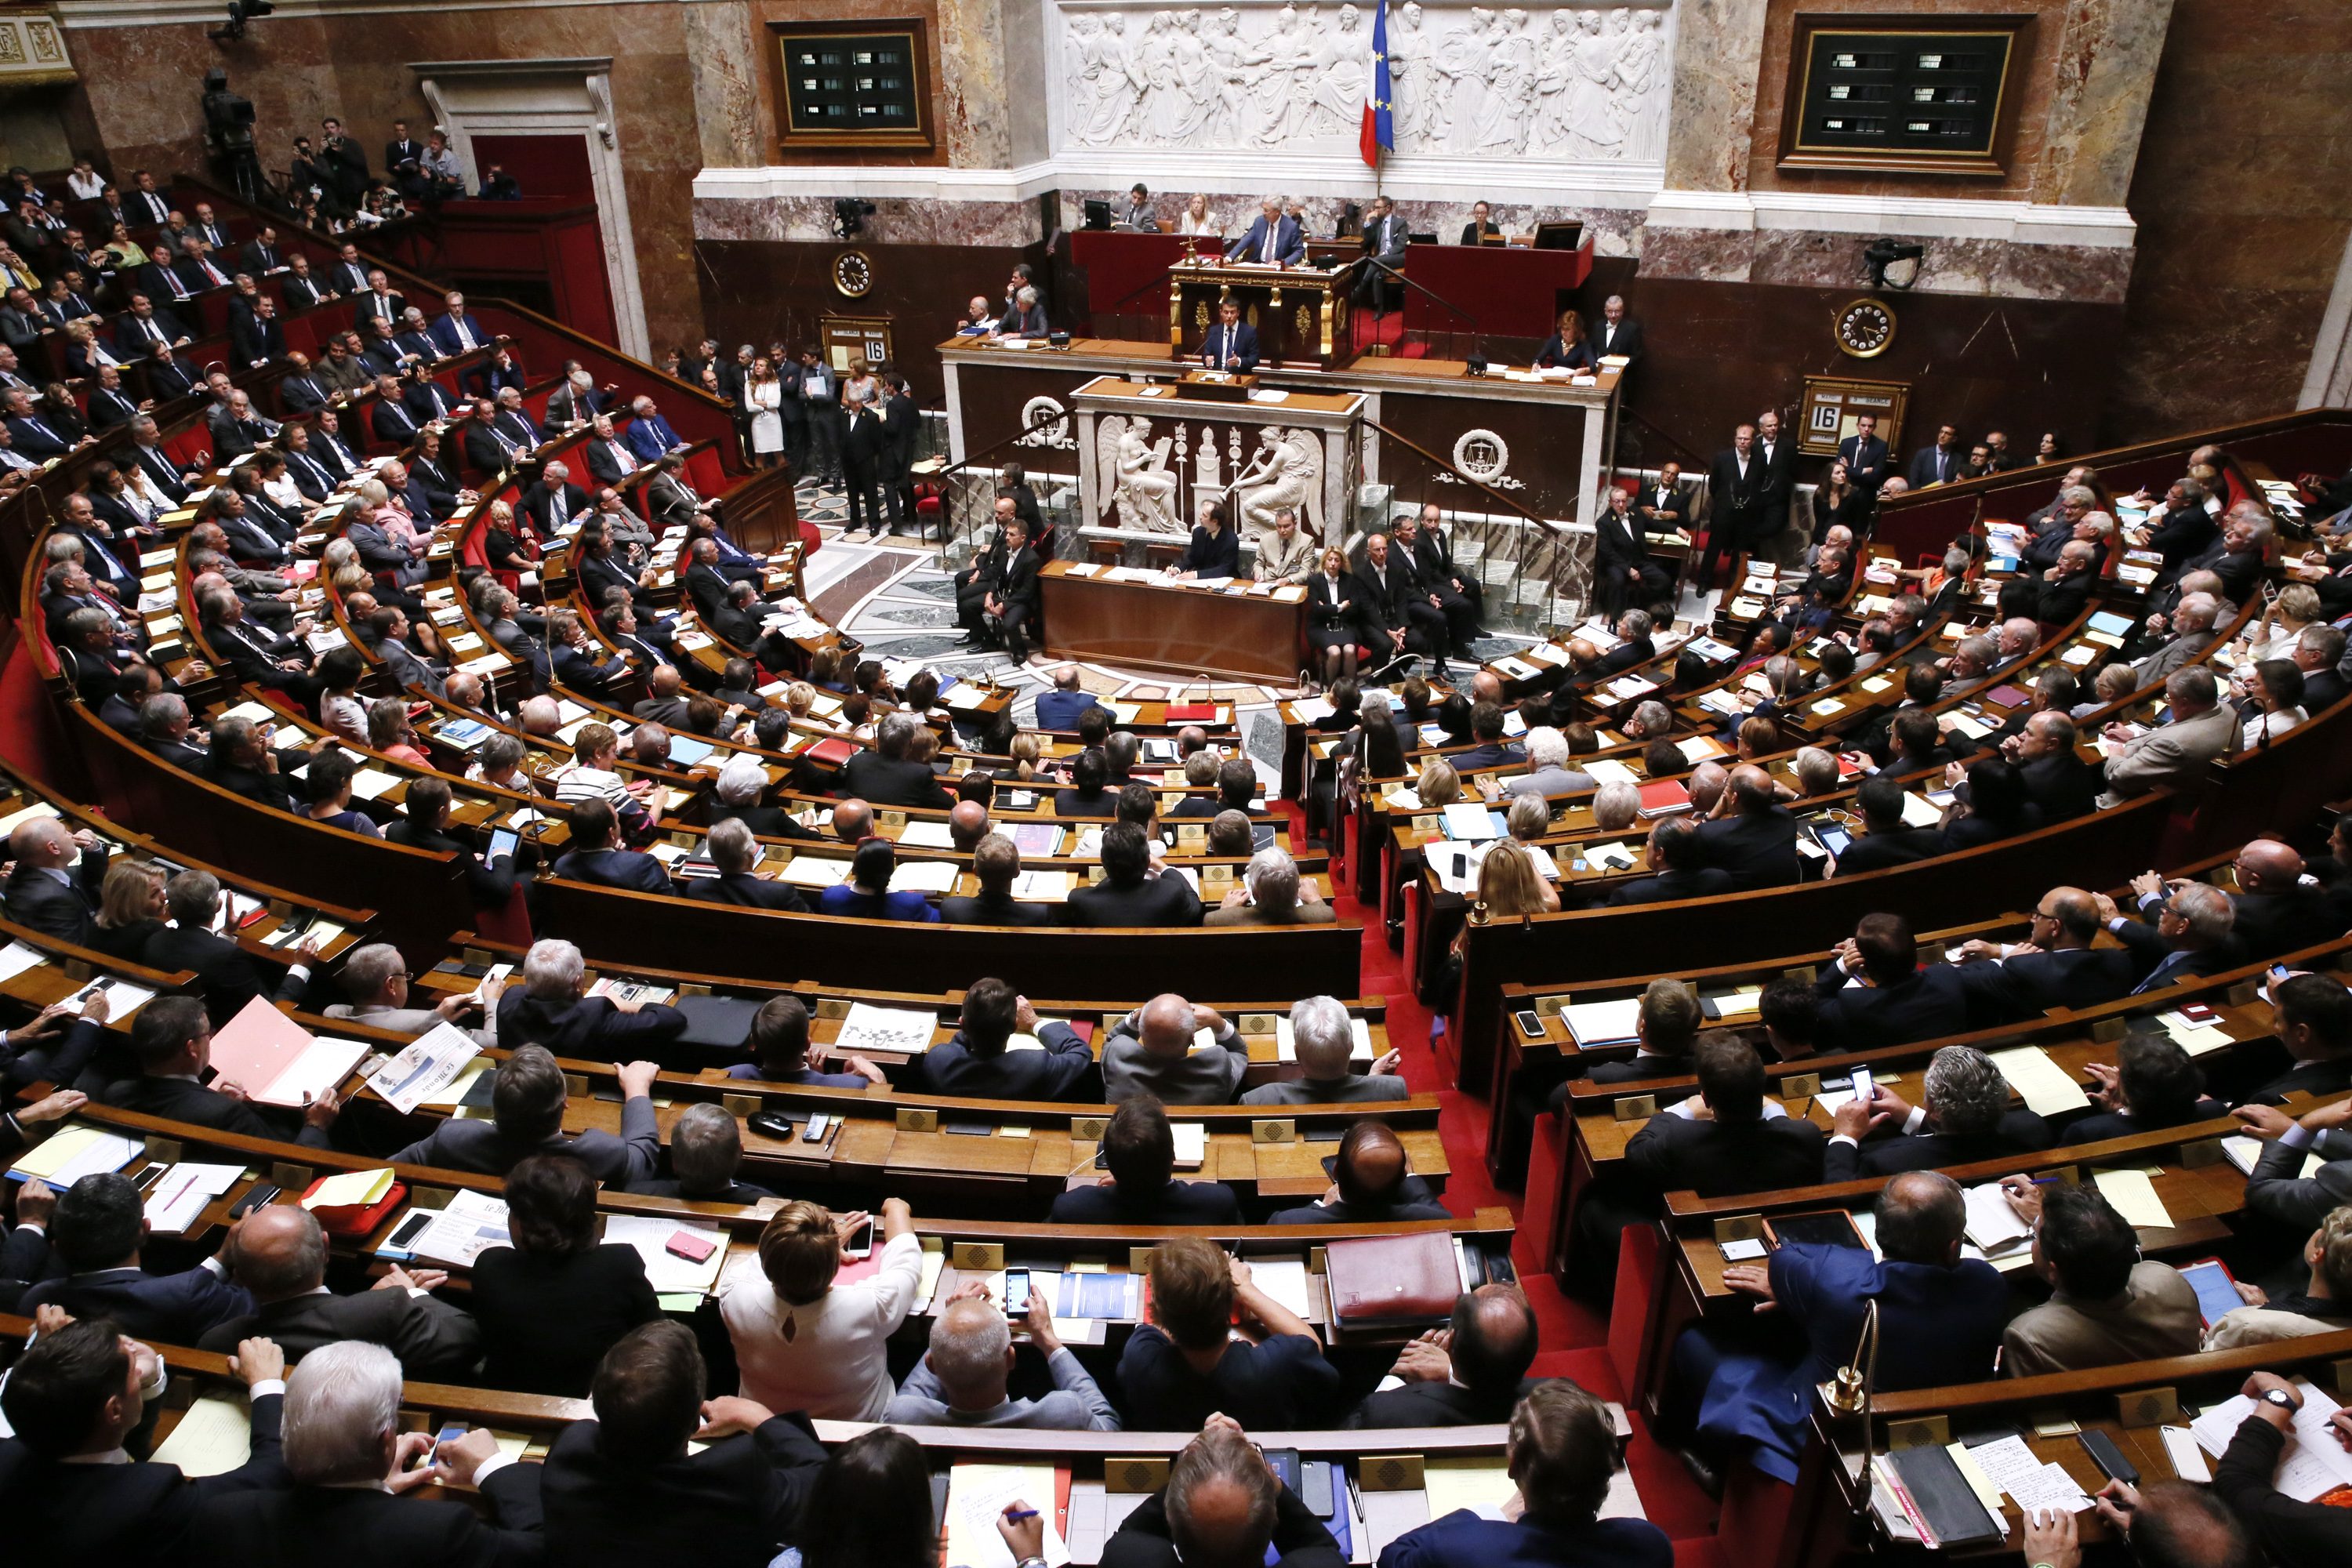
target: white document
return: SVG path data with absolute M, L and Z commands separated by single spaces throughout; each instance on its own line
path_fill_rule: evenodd
M 450 1202 L 412 1245 L 412 1251 L 421 1260 L 469 1268 L 482 1251 L 509 1244 L 508 1212 L 504 1200 L 461 1188 L 454 1193 Z
M 2094 1180 L 2101 1194 L 2129 1223 L 2137 1228 L 2169 1229 L 2175 1223 L 2146 1172 L 2135 1170 L 2100 1170 L 2094 1173 Z
M 0 949 L 0 984 L 5 982 L 42 964 L 46 960 L 40 952 L 18 942 L 10 942 L 5 949 Z
M 1171 1127 L 1174 1149 L 1174 1163 L 1177 1169 L 1198 1170 L 1204 1164 L 1207 1150 L 1207 1128 L 1204 1123 L 1190 1122 L 1173 1122 Z
M 954 848 L 952 832 L 946 822 L 909 821 L 903 827 L 897 842 L 905 847 L 943 849 Z
M 862 1053 L 876 1051 L 920 1054 L 929 1048 L 937 1023 L 936 1016 L 929 1011 L 886 1008 L 853 1002 L 832 1049 L 837 1054 Z
M 890 884 L 891 890 L 945 894 L 951 891 L 961 869 L 955 862 L 944 860 L 911 860 L 898 863 L 895 868 Z
M 221 1475 L 238 1468 L 250 1459 L 250 1415 L 243 1402 L 223 1395 L 206 1395 L 194 1401 L 151 1457 L 152 1462 L 176 1465 L 184 1476 L 194 1478 Z
M 2091 1102 L 2082 1088 L 2040 1047 L 2026 1047 L 1991 1052 L 1989 1057 L 2011 1086 L 2021 1095 L 2029 1109 L 2044 1117 L 2087 1107 Z
M 1496 837 L 1491 809 L 1483 803 L 1460 803 L 1443 807 L 1443 816 L 1445 831 L 1454 840 L 1476 842 Z
M 1627 1043 L 1637 1038 L 1641 998 L 1630 997 L 1614 1001 L 1568 1005 L 1561 1010 L 1562 1022 L 1579 1046 Z
M 1307 1261 L 1303 1258 L 1249 1258 L 1253 1282 L 1256 1287 L 1302 1320 L 1309 1317 L 1309 1285 Z
M 1963 1190 L 1967 1215 L 1966 1235 L 1970 1241 L 1988 1253 L 2006 1248 L 2032 1237 L 2032 1228 L 2020 1217 L 2004 1194 L 1998 1181 L 1980 1184 Z
M 1044 1556 L 1048 1568 L 1062 1568 L 1072 1562 L 1071 1551 L 1055 1525 L 1056 1483 L 1054 1466 L 960 1463 L 952 1467 L 947 1509 L 947 1563 L 957 1568 L 1015 1568 L 1014 1559 L 995 1525 L 1006 1509 L 1016 1504 L 1039 1512 L 1045 1528 Z
M 656 1294 L 707 1294 L 714 1288 L 727 1258 L 727 1235 L 722 1229 L 683 1224 L 663 1217 L 610 1215 L 604 1215 L 604 1242 L 634 1247 L 644 1261 L 647 1278 Z M 670 1237 L 683 1232 L 713 1243 L 713 1252 L 699 1264 L 667 1250 Z
M 370 1081 L 375 1092 L 404 1114 L 411 1113 L 427 1100 L 449 1085 L 479 1053 L 479 1048 L 467 1034 L 453 1025 L 443 1022 L 391 1058 L 383 1058 Z
M 152 1231 L 177 1235 L 186 1230 L 211 1199 L 226 1191 L 245 1171 L 242 1164 L 180 1163 L 173 1166 L 150 1190 L 144 1204 L 144 1215 Z

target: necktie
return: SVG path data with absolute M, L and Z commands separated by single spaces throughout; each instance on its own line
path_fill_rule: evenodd
M 185 289 L 175 271 L 166 268 L 166 276 L 170 279 L 175 300 L 185 301 L 190 296 L 189 291 Z
M 136 318 L 148 341 L 154 342 L 163 342 L 163 335 L 151 316 Z
M 551 490 L 551 515 L 552 527 L 559 531 L 565 526 L 567 515 L 565 498 L 562 489 Z

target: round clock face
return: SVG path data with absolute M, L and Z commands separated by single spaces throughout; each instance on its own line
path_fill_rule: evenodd
M 1833 319 L 1833 331 L 1839 348 L 1849 355 L 1859 358 L 1874 357 L 1886 350 L 1896 331 L 1896 318 L 1889 306 L 1875 299 L 1857 299 L 1840 309 Z
M 836 290 L 844 297 L 853 299 L 863 297 L 871 288 L 874 280 L 872 266 L 868 258 L 861 251 L 848 250 L 836 257 L 832 266 L 832 279 Z

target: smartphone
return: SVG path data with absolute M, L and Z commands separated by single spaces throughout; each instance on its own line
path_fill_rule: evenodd
M 258 1182 L 236 1202 L 229 1212 L 230 1220 L 241 1219 L 256 1208 L 270 1203 L 279 1194 L 280 1189 L 277 1185 L 265 1182 Z
M 492 862 L 503 856 L 511 858 L 519 847 L 520 835 L 509 827 L 493 830 L 489 839 L 486 859 Z
M 1874 1082 L 1873 1073 L 1867 1068 L 1856 1068 L 1851 1074 L 1851 1084 L 1855 1102 L 1867 1104 L 1873 1097 L 1874 1090 Z
M 821 1142 L 828 1136 L 837 1120 L 835 1116 L 825 1113 L 812 1113 L 803 1131 L 803 1142 Z
M 1026 1268 L 1007 1269 L 1005 1279 L 1005 1295 L 1004 1310 L 1008 1317 L 1017 1318 L 1026 1315 L 1030 1309 L 1030 1274 Z
M 665 1251 L 697 1264 L 706 1261 L 717 1249 L 717 1244 L 709 1237 L 693 1232 L 680 1230 L 673 1233 L 666 1243 Z
M 436 1210 L 414 1209 L 405 1216 L 379 1250 L 404 1252 L 412 1250 L 415 1243 L 434 1221 Z
M 1523 1009 L 1516 1012 L 1515 1016 L 1519 1027 L 1524 1034 L 1533 1037 L 1539 1037 L 1545 1033 L 1543 1023 L 1539 1016 L 1532 1010 Z
M 2140 1473 L 2105 1433 L 2095 1429 L 2086 1429 L 2078 1434 L 2078 1440 L 2109 1479 L 2137 1486 L 2140 1479 Z
M 131 1179 L 135 1189 L 143 1194 L 149 1192 L 172 1167 L 169 1162 L 152 1161 Z
M 873 1244 L 873 1225 L 869 1220 L 849 1237 L 843 1247 L 844 1257 L 853 1259 L 863 1259 L 870 1255 Z

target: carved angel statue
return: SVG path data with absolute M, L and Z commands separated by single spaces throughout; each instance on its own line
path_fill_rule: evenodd
M 1265 426 L 1251 467 L 1234 479 L 1234 489 L 1244 527 L 1260 533 L 1275 530 L 1276 511 L 1286 509 L 1296 511 L 1307 523 L 1309 537 L 1321 540 L 1324 529 L 1323 462 L 1321 445 L 1312 431 Z
M 1128 528 L 1175 534 L 1184 533 L 1175 500 L 1179 479 L 1167 466 L 1172 438 L 1164 437 L 1154 446 L 1150 438 L 1150 421 L 1109 414 L 1097 420 L 1097 517 L 1106 516 L 1116 506 L 1120 525 Z

